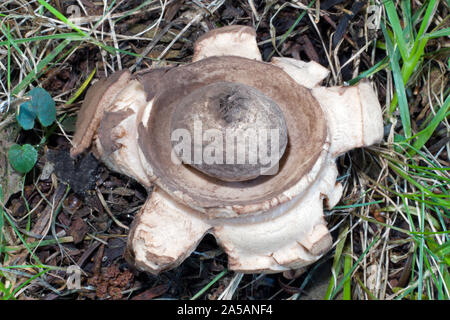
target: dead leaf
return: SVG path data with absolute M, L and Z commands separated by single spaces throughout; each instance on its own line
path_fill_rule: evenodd
M 84 237 L 86 234 L 88 230 L 88 226 L 84 220 L 78 217 L 76 217 L 72 223 L 70 228 L 69 233 L 73 238 L 74 245 L 75 244 L 77 244 L 83 241 Z
M 132 298 L 131 300 L 150 300 L 162 295 L 167 292 L 168 288 L 169 290 L 169 286 L 168 284 L 164 284 L 152 288 L 141 293 Z

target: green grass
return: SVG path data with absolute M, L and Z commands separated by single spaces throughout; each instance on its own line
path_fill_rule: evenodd
M 5 46 L 7 50 L 7 89 L 10 93 L 10 96 L 15 96 L 30 87 L 33 82 L 38 82 L 42 74 L 47 70 L 52 68 L 57 62 L 62 60 L 75 50 L 80 47 L 83 41 L 92 42 L 99 42 L 87 34 L 76 27 L 66 18 L 48 3 L 40 0 L 42 6 L 40 12 L 42 15 L 44 7 L 52 13 L 60 20 L 70 28 L 74 29 L 78 33 L 62 33 L 24 38 L 15 38 L 16 33 L 13 35 L 10 24 L 3 18 L 0 27 L 0 31 L 5 37 L 7 41 L 0 41 L 0 47 Z M 9 285 L 6 282 L 9 277 L 5 273 L 5 269 L 0 274 L 0 294 L 2 299 L 13 299 L 15 294 L 31 282 L 48 272 L 49 268 L 45 268 L 33 250 L 34 248 L 48 244 L 49 240 L 38 241 L 35 243 L 29 243 L 26 236 L 21 233 L 12 219 L 3 209 L 3 197 L 2 188 L 0 184 L 0 257 L 3 256 L 0 265 L 8 264 L 10 249 L 5 243 L 4 227 L 9 226 L 30 256 L 35 264 L 28 267 L 37 269 L 37 273 L 15 287 L 11 287 L 14 282 Z M 26 64 L 33 60 L 27 56 L 29 52 L 21 49 L 22 45 L 33 46 L 31 52 L 36 53 L 41 44 L 47 41 L 59 40 L 63 40 L 41 59 L 23 78 L 20 82 L 13 87 L 11 82 L 12 58 L 13 51 L 23 58 Z M 91 80 L 95 72 L 94 70 L 68 102 L 73 103 L 83 92 Z M 116 52 L 115 48 L 102 44 L 102 48 L 110 52 Z M 29 232 L 31 221 L 29 217 L 26 228 Z M 123 53 L 139 56 L 133 53 L 120 50 Z M 50 240 L 52 243 L 58 243 L 58 240 Z M 27 211 L 31 211 L 26 201 Z M 25 72 L 24 64 L 20 67 Z M 60 208 L 56 208 L 55 215 Z M 2 15 L 3 17 L 8 18 L 8 15 Z M 20 266 L 10 266 L 13 267 L 22 267 Z
M 341 259 L 344 248 L 348 234 L 349 228 L 347 225 L 342 228 L 338 238 L 338 242 L 334 252 L 332 270 L 332 275 L 330 279 L 327 291 L 324 298 L 325 300 L 329 300 L 332 298 L 332 294 L 338 283 L 338 277 L 340 273 L 341 269 Z M 342 281 L 339 283 L 343 283 Z
M 190 300 L 196 300 L 206 292 L 219 280 L 229 272 L 227 271 L 229 270 L 225 269 L 217 275 L 206 285 L 193 296 L 192 296 Z
M 449 218 L 450 199 L 449 195 L 450 169 L 437 162 L 424 147 L 436 133 L 438 126 L 443 124 L 448 130 L 448 126 L 445 122 L 449 115 L 450 100 L 448 89 L 443 91 L 443 100 L 434 99 L 434 104 L 430 105 L 433 111 L 420 126 L 420 130 L 413 129 L 410 108 L 412 100 L 410 93 L 425 70 L 424 65 L 433 54 L 427 51 L 428 40 L 450 36 L 447 16 L 431 30 L 439 2 L 435 0 L 426 1 L 412 12 L 410 1 L 396 1 L 388 0 L 383 2 L 387 19 L 381 22 L 383 38 L 378 40 L 376 45 L 379 50 L 385 50 L 386 57 L 350 81 L 351 86 L 364 78 L 370 77 L 383 70 L 392 74 L 394 94 L 387 109 L 386 118 L 394 123 L 398 120 L 401 124 L 401 131 L 394 133 L 399 137 L 396 142 L 374 152 L 389 168 L 389 181 L 376 181 L 366 176 L 372 186 L 383 192 L 383 200 L 371 201 L 362 204 L 340 205 L 333 210 L 349 210 L 354 212 L 365 205 L 380 204 L 380 210 L 392 215 L 400 213 L 405 217 L 409 227 L 409 231 L 387 223 L 383 223 L 360 214 L 352 213 L 358 218 L 384 228 L 403 233 L 412 244 L 413 261 L 409 283 L 405 288 L 393 288 L 393 299 L 449 299 L 450 279 L 449 273 L 450 247 L 448 224 L 445 220 Z M 339 241 L 334 252 L 333 272 L 325 298 L 330 299 L 337 296 L 338 291 L 342 288 L 342 299 L 350 299 L 352 290 L 358 287 L 371 299 L 378 299 L 376 295 L 369 290 L 360 276 L 354 273 L 359 262 L 369 258 L 367 254 L 376 254 L 367 249 L 375 243 L 375 238 L 355 262 L 349 259 L 348 250 L 351 241 L 346 234 L 350 228 L 346 224 L 339 237 Z M 356 278 L 349 289 L 349 278 L 353 271 Z M 400 205 L 388 206 L 387 200 L 397 204 L 400 199 Z M 450 68 L 448 64 L 447 74 Z
M 43 7 L 47 9 L 69 28 L 78 32 L 74 33 L 65 33 L 16 39 L 10 34 L 9 25 L 1 23 L 0 29 L 7 39 L 7 41 L 1 41 L 0 46 L 7 45 L 10 52 L 10 45 L 22 56 L 26 58 L 26 54 L 20 49 L 19 44 L 44 41 L 48 40 L 65 39 L 61 43 L 52 50 L 52 52 L 39 62 L 35 68 L 13 89 L 11 93 L 13 96 L 25 89 L 34 81 L 38 79 L 40 72 L 47 68 L 51 68 L 51 63 L 61 54 L 65 48 L 74 42 L 77 48 L 84 41 L 93 43 L 110 53 L 115 53 L 117 52 L 137 57 L 141 55 L 132 52 L 115 48 L 100 42 L 81 30 L 67 19 L 67 18 L 56 9 L 48 3 L 42 0 L 38 1 Z M 10 61 L 10 54 L 8 54 L 8 62 Z M 10 85 L 10 79 L 8 79 L 8 88 Z M 8 71 L 8 76 L 10 75 L 10 71 Z M 104 15 L 108 14 L 107 10 Z M 10 66 L 9 62 L 8 67 Z
M 428 40 L 437 36 L 443 37 L 450 35 L 450 29 L 434 30 L 430 33 L 427 32 L 439 1 L 433 0 L 424 3 L 413 18 L 411 15 L 411 9 L 409 1 L 401 0 L 402 15 L 405 26 L 406 27 L 402 28 L 393 0 L 388 0 L 384 2 L 385 8 L 388 18 L 386 22 L 391 28 L 390 33 L 382 23 L 382 28 L 390 60 L 390 64 L 394 78 L 396 93 L 393 98 L 390 108 L 390 114 L 394 111 L 397 105 L 400 111 L 404 134 L 407 139 L 411 136 L 411 128 L 408 105 L 405 86 L 413 73 L 420 65 L 422 61 Z M 420 18 L 422 18 L 419 29 L 417 32 L 415 26 L 419 25 Z M 420 15 L 424 12 L 423 18 Z M 400 57 L 401 59 L 401 68 L 400 65 Z M 395 42 L 395 49 L 393 44 Z
M 280 40 L 276 43 L 275 38 L 275 34 L 273 34 L 272 30 L 274 30 L 274 28 L 272 24 L 272 20 L 275 18 L 276 14 L 271 18 L 271 26 L 272 41 L 274 46 L 274 50 L 269 54 L 268 59 L 269 60 L 277 51 L 278 53 L 278 48 L 286 41 L 300 22 L 303 19 L 307 12 L 306 10 L 302 10 L 301 12 L 295 21 L 283 35 L 282 35 Z M 315 1 L 316 0 L 311 0 L 306 8 L 310 8 L 314 5 Z M 281 8 L 276 12 L 278 13 L 283 7 L 279 7 Z
M 344 299 L 349 299 L 350 295 L 349 293 L 351 289 L 348 286 L 350 278 L 352 274 L 358 266 L 359 264 L 367 254 L 375 243 L 379 240 L 379 236 L 376 236 L 353 265 L 348 260 L 346 255 L 344 261 L 344 271 L 342 279 L 337 285 L 331 292 L 329 299 L 333 299 L 338 293 L 342 288 L 345 288 L 344 293 Z
M 0 186 L 0 255 L 1 257 L 3 250 L 4 252 L 4 244 L 5 246 L 4 239 L 4 235 L 3 231 L 4 223 L 4 213 L 3 208 L 4 198 L 3 189 L 1 185 Z

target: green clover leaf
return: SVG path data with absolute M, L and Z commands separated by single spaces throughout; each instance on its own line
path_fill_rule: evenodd
M 31 90 L 28 94 L 31 98 L 31 100 L 21 104 L 17 110 L 16 117 L 17 120 L 24 130 L 31 130 L 34 126 L 34 122 L 37 116 L 39 121 L 44 127 L 48 127 L 50 125 L 55 121 L 56 117 L 56 113 L 55 102 L 47 91 L 42 88 L 38 87 Z
M 37 151 L 32 145 L 28 144 L 21 146 L 17 144 L 13 144 L 9 150 L 8 154 L 8 158 L 13 168 L 17 171 L 21 173 L 28 173 L 34 166 L 37 161 Z

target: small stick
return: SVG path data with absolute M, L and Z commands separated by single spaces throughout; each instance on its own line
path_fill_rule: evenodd
M 248 0 L 248 2 L 253 14 L 254 14 L 256 21 L 259 21 L 260 19 L 253 0 Z
M 110 210 L 103 196 L 99 190 L 97 188 L 96 190 L 98 197 L 102 204 L 104 208 L 113 221 L 120 227 L 126 229 L 124 230 L 129 230 L 129 227 L 126 226 L 116 219 L 115 217 Z
M 316 0 L 316 9 L 315 7 L 316 12 L 315 23 L 319 23 L 320 19 L 320 0 Z

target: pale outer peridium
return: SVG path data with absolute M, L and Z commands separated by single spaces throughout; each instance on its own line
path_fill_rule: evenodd
M 342 186 L 336 182 L 337 172 L 334 158 L 351 149 L 372 144 L 381 140 L 383 132 L 380 106 L 373 90 L 368 82 L 362 82 L 358 86 L 326 88 L 317 86 L 328 74 L 328 70 L 314 62 L 305 62 L 287 58 L 273 58 L 272 63 L 278 66 L 301 85 L 310 89 L 324 111 L 329 129 L 324 151 L 309 174 L 304 177 L 292 188 L 284 193 L 291 199 L 261 214 L 238 216 L 231 214 L 226 218 L 212 218 L 198 213 L 202 208 L 191 208 L 175 200 L 164 191 L 156 187 L 136 218 L 134 230 L 130 233 L 129 246 L 134 253 L 136 266 L 140 269 L 153 273 L 176 267 L 192 252 L 206 233 L 212 233 L 228 254 L 230 269 L 245 272 L 278 272 L 301 267 L 312 263 L 331 247 L 332 240 L 323 217 L 323 200 L 330 209 L 338 202 L 342 194 Z M 120 134 L 117 140 L 124 148 L 115 151 L 110 157 L 102 158 L 110 168 L 132 177 L 148 187 L 156 178 L 137 144 L 137 121 L 146 125 L 153 101 L 146 102 L 141 85 L 135 80 L 121 92 L 118 101 L 111 107 L 115 110 L 131 108 L 137 112 L 123 121 L 116 129 Z M 259 60 L 261 57 L 254 38 L 244 32 L 235 42 L 230 34 L 215 37 L 216 41 L 196 47 L 196 60 L 219 54 L 225 43 L 233 47 L 233 54 Z M 102 146 L 97 138 L 94 144 L 101 155 Z
M 196 42 L 194 56 L 191 62 L 193 62 L 212 56 L 221 56 L 228 55 L 239 56 L 254 60 L 262 61 L 262 58 L 256 42 L 256 38 L 251 33 L 246 31 L 250 27 L 244 27 L 239 30 L 236 30 L 232 32 L 222 32 L 211 36 Z

